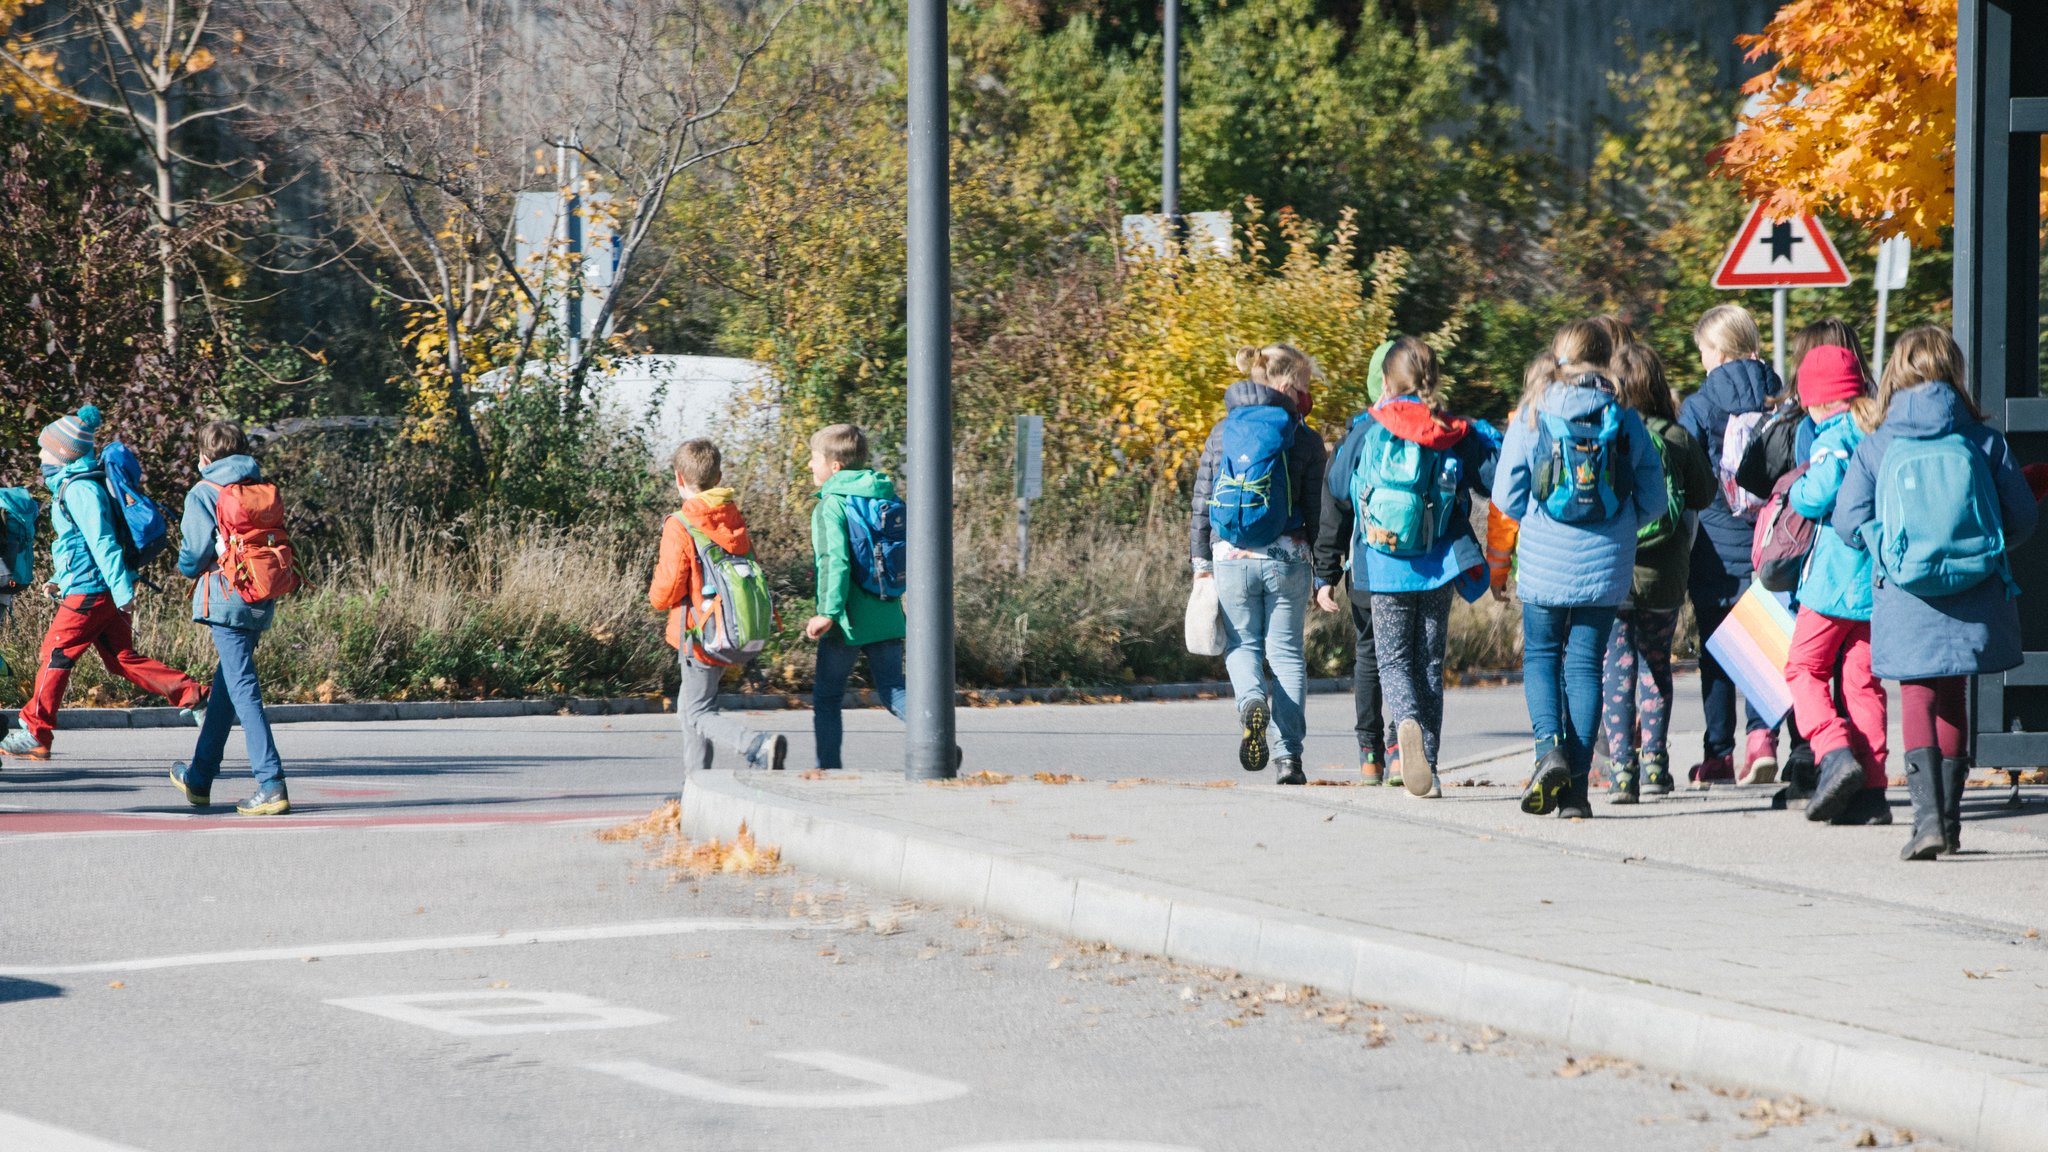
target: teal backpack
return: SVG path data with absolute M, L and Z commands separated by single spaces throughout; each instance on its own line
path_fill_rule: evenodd
M 1964 436 L 1953 432 L 1931 439 L 1895 439 L 1886 450 L 1876 482 L 1875 518 L 1860 528 L 1880 579 L 1921 598 L 1946 597 L 1968 590 L 1996 572 L 2015 595 L 2004 539 L 2002 511 L 1987 460 Z
M 1450 533 L 1457 508 L 1462 466 L 1455 455 L 1401 438 L 1377 423 L 1365 436 L 1352 477 L 1352 499 L 1357 519 L 1357 537 L 1375 550 L 1398 558 L 1427 555 Z
M 39 505 L 26 489 L 18 487 L 0 488 L 0 592 L 18 591 L 34 584 L 33 568 L 36 528 L 41 512 Z

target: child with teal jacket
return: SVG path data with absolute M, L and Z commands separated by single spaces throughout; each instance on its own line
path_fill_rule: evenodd
M 1890 822 L 1886 801 L 1887 697 L 1871 666 L 1872 563 L 1868 553 L 1852 547 L 1831 528 L 1836 502 L 1855 451 L 1879 420 L 1877 405 L 1854 351 L 1824 344 L 1811 350 L 1797 369 L 1798 397 L 1818 429 L 1804 467 L 1786 493 L 1792 510 L 1817 524 L 1815 540 L 1798 584 L 1800 602 L 1785 669 L 1798 729 L 1805 734 L 1818 761 L 1818 782 L 1806 810 L 1809 821 L 1865 824 Z M 1846 719 L 1837 707 L 1836 680 Z

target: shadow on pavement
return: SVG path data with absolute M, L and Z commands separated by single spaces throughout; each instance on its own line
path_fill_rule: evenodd
M 58 998 L 64 996 L 64 990 L 58 986 L 27 979 L 0 977 L 0 1004 L 39 999 Z

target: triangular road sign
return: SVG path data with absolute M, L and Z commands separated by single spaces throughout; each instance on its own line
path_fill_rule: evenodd
M 1764 202 L 1758 202 L 1752 209 L 1742 230 L 1722 261 L 1711 283 L 1716 289 L 1737 289 L 1847 286 L 1852 278 L 1819 221 L 1811 213 L 1782 221 L 1768 218 Z

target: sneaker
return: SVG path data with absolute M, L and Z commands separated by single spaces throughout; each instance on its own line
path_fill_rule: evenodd
M 1641 760 L 1641 778 L 1642 790 L 1651 794 L 1660 795 L 1669 794 L 1675 790 L 1675 784 L 1670 772 L 1667 757 L 1663 754 L 1646 754 Z
M 1588 778 L 1579 778 L 1570 781 L 1558 803 L 1556 810 L 1557 816 L 1562 819 L 1590 819 L 1593 815 L 1589 795 Z
M 785 767 L 788 745 L 786 736 L 779 734 L 770 734 L 764 738 L 760 746 L 756 750 L 753 760 L 753 766 L 757 768 L 766 768 L 773 771 L 782 771 Z M 958 762 L 956 754 L 955 768 L 957 773 Z
M 259 816 L 283 815 L 291 811 L 285 784 L 281 781 L 259 786 L 256 792 L 237 806 L 237 812 L 244 815 Z
M 4 740 L 0 740 L 0 754 L 31 760 L 48 760 L 50 756 L 49 746 L 38 743 L 26 729 L 16 728 L 9 732 Z
M 1367 750 L 1361 753 L 1361 771 L 1362 783 L 1368 786 L 1379 786 L 1384 783 L 1385 773 L 1380 754 L 1374 750 Z
M 1422 797 L 1441 794 L 1436 782 L 1434 770 L 1426 755 L 1423 730 L 1417 720 L 1410 718 L 1401 721 L 1397 727 L 1397 735 L 1404 772 L 1404 785 L 1411 795 Z
M 1835 826 L 1891 825 L 1892 818 L 1885 788 L 1864 787 L 1853 795 L 1839 813 L 1828 822 Z
M 176 762 L 169 772 L 169 778 L 178 788 L 191 806 L 203 808 L 210 805 L 210 787 L 200 788 L 188 783 L 190 768 L 186 762 Z
M 1610 803 L 1618 805 L 1630 805 L 1639 803 L 1641 787 L 1641 778 L 1635 765 L 1631 764 L 1618 764 L 1613 766 L 1613 781 L 1609 793 Z
M 1279 758 L 1275 763 L 1276 777 L 1275 783 L 1279 785 L 1305 785 L 1307 781 L 1299 757 L 1287 756 Z
M 1262 697 L 1254 697 L 1246 702 L 1240 710 L 1242 733 L 1239 754 L 1240 765 L 1246 772 L 1261 771 L 1267 764 L 1269 753 L 1266 742 L 1266 733 L 1269 717 L 1268 705 Z
M 203 728 L 210 697 L 203 694 L 193 706 L 180 709 L 179 714 L 182 719 Z
M 1714 783 L 1733 782 L 1735 778 L 1731 756 L 1709 756 L 1688 771 L 1689 790 L 1705 791 Z
M 1746 784 L 1769 784 L 1775 782 L 1778 768 L 1776 732 L 1770 729 L 1751 729 L 1748 734 L 1745 764 L 1737 783 Z
M 1546 815 L 1557 809 L 1571 783 L 1571 773 L 1563 749 L 1553 747 L 1538 763 L 1520 802 L 1521 810 L 1530 815 Z

